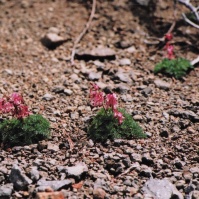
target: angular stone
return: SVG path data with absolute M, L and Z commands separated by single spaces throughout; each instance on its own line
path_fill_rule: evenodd
M 43 96 L 43 98 L 44 100 L 49 101 L 53 99 L 54 98 L 51 94 L 47 93 Z
M 158 199 L 168 199 L 176 197 L 174 198 L 179 199 L 183 199 L 183 196 L 176 188 L 168 179 L 165 178 L 161 180 L 159 179 L 151 179 L 146 182 L 142 190 L 145 194 L 149 194 L 152 197 Z
M 122 58 L 124 59 L 119 60 L 119 64 L 122 66 L 129 65 L 131 65 L 131 60 L 127 58 Z
M 88 168 L 86 164 L 81 162 L 78 163 L 74 166 L 61 168 L 63 169 L 60 171 L 63 171 L 68 175 L 66 176 L 73 177 L 78 180 L 80 180 L 83 174 L 87 173 L 88 172 Z
M 88 79 L 91 80 L 99 80 L 101 78 L 102 74 L 102 72 L 96 72 L 98 73 L 91 71 L 88 76 Z
M 159 88 L 166 90 L 170 90 L 169 89 L 171 85 L 171 84 L 162 80 L 158 79 L 154 81 L 155 85 Z
M 47 149 L 53 152 L 55 152 L 59 151 L 59 146 L 50 142 L 48 142 Z
M 30 177 L 32 181 L 33 179 L 33 182 L 36 182 L 39 178 L 40 177 L 39 172 L 36 166 L 33 166 L 30 171 Z
M 147 96 L 152 92 L 152 88 L 151 87 L 147 87 L 145 88 L 140 92 L 143 94 L 146 96 Z
M 60 36 L 55 33 L 47 33 L 41 40 L 42 44 L 48 48 L 50 49 L 54 49 L 65 42 L 67 40 L 65 39 L 64 38 Z
M 12 168 L 9 177 L 10 183 L 11 181 L 14 185 L 15 189 L 20 190 L 26 190 L 29 184 L 30 185 L 32 182 L 33 181 L 24 174 L 23 173 L 19 166 L 15 164 Z
M 142 159 L 141 155 L 137 153 L 132 153 L 130 156 L 131 161 L 138 162 L 140 163 Z
M 199 199 L 199 191 L 198 190 L 194 190 L 196 191 L 193 191 L 192 198 L 193 199 Z
M 71 186 L 72 182 L 73 181 L 66 179 L 68 180 L 62 180 L 58 181 L 58 180 L 51 181 L 41 180 L 37 182 L 37 183 L 38 188 L 36 189 L 43 190 L 44 190 L 49 187 L 55 191 L 63 189 L 66 189 Z
M 11 198 L 11 195 L 13 191 L 13 185 L 14 184 L 10 183 L 8 184 L 7 184 L 0 186 L 0 198 L 4 199 L 8 199 Z
M 148 6 L 148 5 L 150 1 L 151 0 L 136 0 L 136 2 L 142 6 Z
M 87 50 L 81 51 L 76 52 L 76 57 L 80 59 L 90 60 L 91 59 L 111 59 L 109 60 L 115 59 L 115 54 L 116 54 L 114 50 L 109 48 L 103 47 L 99 47 L 91 50 Z
M 132 82 L 131 78 L 130 78 L 129 74 L 125 73 L 121 71 L 119 71 L 115 74 L 115 78 L 120 80 L 121 81 L 126 83 L 131 82 Z

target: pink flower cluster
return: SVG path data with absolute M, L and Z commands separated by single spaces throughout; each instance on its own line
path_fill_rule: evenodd
M 168 33 L 165 35 L 165 39 L 166 43 L 165 47 L 167 54 L 167 58 L 170 59 L 174 59 L 175 58 L 174 53 L 174 49 L 173 45 L 170 44 L 170 40 L 171 41 L 173 37 L 172 33 Z
M 90 93 L 91 105 L 96 107 L 98 106 L 102 106 L 106 109 L 105 110 L 112 108 L 111 109 L 113 112 L 114 117 L 118 120 L 119 124 L 123 124 L 122 123 L 124 119 L 122 113 L 117 110 L 118 106 L 118 103 L 116 94 L 109 94 L 105 95 L 102 91 L 100 91 L 98 86 L 96 84 L 92 84 L 92 87 L 90 89 Z
M 15 117 L 19 119 L 23 118 L 29 115 L 30 113 L 27 106 L 24 104 L 24 100 L 22 96 L 21 95 L 17 93 L 13 93 L 11 96 L 7 97 L 0 98 L 0 112 L 4 114 L 7 113 L 11 113 L 13 117 Z

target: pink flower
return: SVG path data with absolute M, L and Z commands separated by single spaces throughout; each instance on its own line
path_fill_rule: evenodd
M 172 40 L 173 36 L 172 33 L 168 33 L 165 35 L 165 39 L 169 41 Z
M 2 111 L 4 113 L 8 113 L 14 109 L 14 107 L 12 103 L 8 102 L 4 102 L 3 104 Z
M 94 86 L 90 89 L 90 93 L 91 105 L 94 106 L 102 106 L 104 101 L 104 93 L 100 91 L 99 92 L 99 87 L 95 84 L 91 85 Z
M 111 108 L 113 109 L 111 110 L 115 110 L 117 107 L 117 99 L 116 94 L 108 94 L 106 97 L 106 104 L 105 105 L 106 109 Z
M 14 113 L 18 119 L 23 118 L 29 115 L 31 113 L 28 111 L 28 107 L 25 105 L 21 105 L 19 106 L 17 112 L 16 109 Z
M 167 58 L 169 59 L 173 59 L 175 57 L 174 54 L 174 49 L 173 45 L 171 45 L 167 42 L 166 46 L 165 46 L 167 53 Z
M 13 93 L 10 98 L 10 101 L 15 105 L 20 105 L 22 102 L 23 104 L 23 100 L 24 101 L 22 96 L 21 95 L 17 93 Z
M 116 108 L 114 111 L 114 116 L 117 120 L 118 119 L 119 124 L 123 124 L 122 123 L 124 119 L 124 118 L 121 112 L 119 112 Z

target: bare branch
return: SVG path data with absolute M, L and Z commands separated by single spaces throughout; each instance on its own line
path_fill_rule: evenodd
M 197 58 L 191 61 L 191 64 L 194 65 L 199 62 L 199 55 Z
M 199 29 L 199 25 L 198 25 L 194 23 L 186 17 L 187 16 L 183 13 L 182 15 L 185 21 L 194 27 Z
M 92 8 L 90 16 L 88 21 L 85 26 L 85 27 L 78 37 L 77 38 L 74 43 L 74 44 L 71 54 L 71 58 L 70 60 L 72 65 L 74 65 L 74 58 L 77 44 L 78 44 L 88 30 L 89 28 L 95 13 L 96 7 L 96 0 L 93 0 Z
M 196 18 L 199 24 L 199 11 L 198 13 L 199 5 L 198 7 L 194 7 L 190 2 L 190 0 L 178 0 L 178 2 L 184 5 L 192 11 Z M 198 25 L 187 18 L 187 16 L 183 13 L 182 15 L 185 21 L 194 27 L 199 29 L 199 25 Z

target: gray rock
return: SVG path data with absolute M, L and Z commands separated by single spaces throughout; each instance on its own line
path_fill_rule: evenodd
M 14 164 L 11 170 L 11 174 L 10 172 L 9 178 L 10 182 L 14 184 L 15 189 L 20 190 L 26 190 L 29 184 L 30 185 L 32 182 L 32 180 L 25 175 L 22 171 L 19 166 L 15 164 L 15 166 Z
M 192 111 L 188 110 L 173 109 L 169 111 L 169 114 L 176 116 L 181 117 L 185 119 L 189 119 L 195 121 L 193 122 L 198 122 L 199 120 L 199 116 Z
M 0 198 L 5 199 L 9 199 L 10 198 L 13 191 L 13 185 L 14 184 L 11 183 L 7 184 L 0 186 Z
M 65 88 L 64 86 L 55 86 L 52 90 L 52 92 L 59 93 L 63 93 Z
M 126 94 L 130 89 L 131 88 L 127 85 L 122 83 L 117 85 L 115 90 L 121 94 Z
M 151 87 L 147 87 L 145 88 L 140 92 L 143 94 L 146 96 L 147 96 L 152 92 L 152 88 Z
M 120 41 L 116 43 L 115 42 L 115 47 L 125 49 L 125 48 L 129 48 L 132 44 L 133 43 L 128 40 L 124 41 L 126 40 L 121 40 L 123 41 Z
M 94 189 L 98 188 L 102 188 L 106 191 L 109 191 L 110 189 L 110 188 L 107 182 L 103 179 L 97 179 L 94 183 Z
M 30 177 L 32 181 L 33 179 L 33 182 L 37 182 L 35 181 L 39 180 L 40 174 L 39 176 L 39 172 L 36 166 L 33 166 L 30 171 Z
M 48 34 L 49 33 L 59 34 L 60 30 L 58 28 L 54 27 L 50 27 L 48 30 Z
M 91 80 L 99 80 L 101 78 L 102 74 L 102 72 L 96 72 L 98 73 L 91 71 L 88 76 L 88 79 Z
M 190 167 L 190 172 L 193 174 L 199 174 L 199 167 L 192 167 L 191 169 Z
M 49 101 L 53 99 L 54 98 L 50 93 L 46 93 L 43 97 L 43 99 Z
M 95 179 L 100 179 L 98 178 L 105 179 L 108 177 L 106 175 L 99 172 L 96 172 L 92 170 L 89 172 L 90 177 L 91 176 Z
M 131 186 L 132 184 L 131 180 L 128 179 L 124 181 L 123 184 L 127 186 Z
M 116 54 L 114 50 L 106 47 L 100 47 L 90 50 L 83 50 L 76 52 L 76 57 L 82 59 L 87 59 L 85 60 L 92 59 L 115 59 L 115 56 Z
M 68 175 L 66 176 L 73 177 L 76 179 L 80 180 L 83 174 L 86 174 L 88 172 L 88 168 L 86 164 L 82 162 L 77 163 L 75 166 L 68 167 L 64 167 L 62 171 L 63 171 Z
M 41 180 L 37 182 L 37 183 L 38 188 L 36 189 L 42 190 L 46 190 L 44 189 L 49 187 L 51 188 L 55 191 L 63 189 L 66 189 L 71 186 L 72 183 L 74 183 L 74 181 L 67 179 L 68 180 L 64 180 L 56 181 L 58 180 L 51 181 Z
M 134 114 L 133 119 L 137 121 L 142 121 L 143 117 L 140 115 L 135 115 Z
M 162 80 L 158 79 L 154 81 L 155 85 L 159 88 L 166 90 L 170 90 L 169 89 L 171 85 L 171 84 Z
M 165 178 L 161 180 L 157 179 L 151 179 L 146 182 L 143 188 L 143 192 L 146 194 L 148 194 L 152 197 L 158 199 L 170 199 L 175 197 L 177 199 L 183 199 L 183 196 L 176 188 L 168 179 Z
M 199 199 L 199 191 L 198 190 L 194 190 L 196 191 L 193 191 L 192 198 L 193 199 Z
M 121 81 L 126 83 L 131 82 L 132 82 L 131 78 L 130 78 L 129 74 L 125 73 L 121 71 L 119 71 L 115 74 L 115 78 L 120 80 Z
M 136 153 L 132 153 L 130 156 L 131 161 L 138 162 L 140 163 L 142 159 L 142 156 L 140 154 Z
M 66 39 L 64 39 L 64 38 L 60 36 L 55 33 L 49 32 L 51 33 L 47 33 L 41 40 L 42 44 L 47 47 L 47 48 L 54 49 L 58 46 L 66 41 Z
M 64 93 L 69 96 L 73 93 L 73 91 L 69 89 L 64 89 Z
M 53 152 L 55 152 L 59 151 L 59 146 L 56 144 L 54 144 L 50 142 L 48 142 L 47 147 L 47 149 Z
M 5 199 L 9 199 L 10 198 L 13 191 L 13 185 L 14 184 L 11 183 L 7 184 L 0 186 L 0 198 Z
M 119 60 L 119 64 L 122 66 L 127 65 L 131 65 L 131 60 L 127 58 L 122 58 L 124 59 Z
M 136 0 L 136 2 L 142 6 L 148 6 L 148 5 L 150 1 L 151 0 Z

